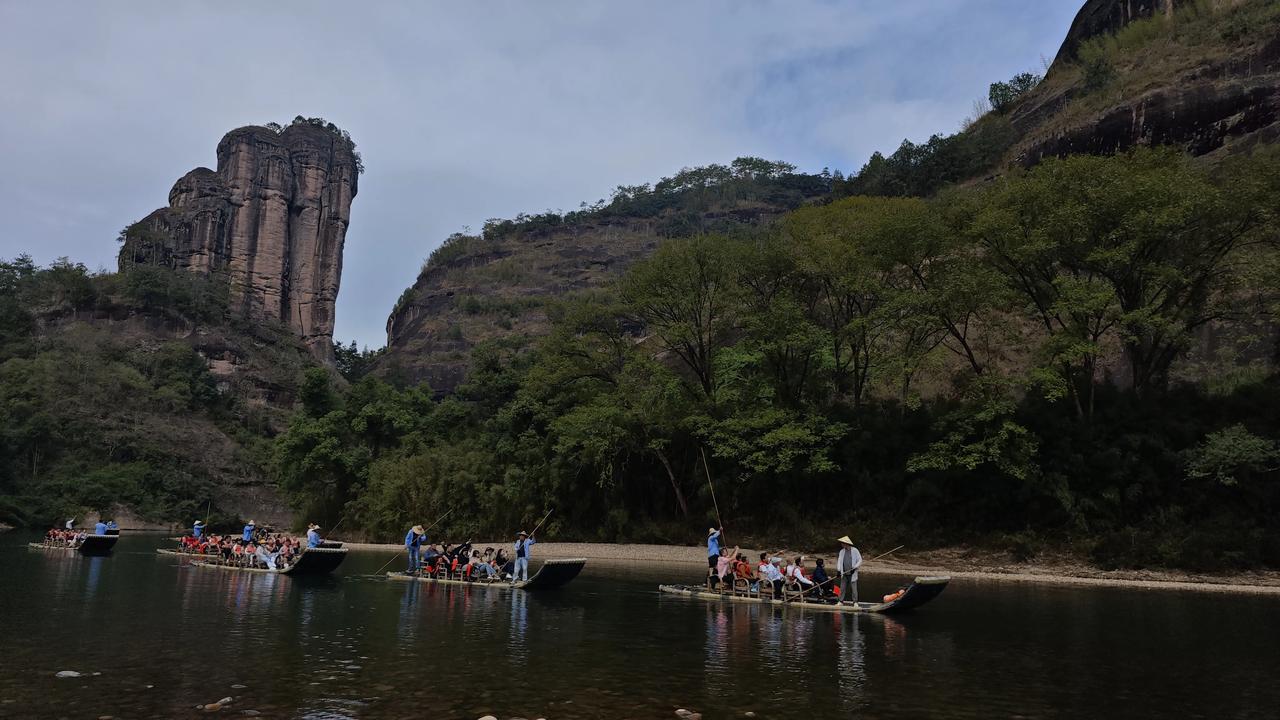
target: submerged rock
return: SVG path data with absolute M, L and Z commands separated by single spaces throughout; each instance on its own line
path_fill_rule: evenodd
M 76 671 L 64 670 L 56 673 L 56 678 L 75 678 L 82 677 L 82 673 Z

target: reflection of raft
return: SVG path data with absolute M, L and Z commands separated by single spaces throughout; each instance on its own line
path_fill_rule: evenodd
M 504 580 L 469 580 L 453 578 L 437 577 L 429 575 L 409 575 L 402 571 L 386 573 L 390 579 L 402 581 L 415 581 L 435 584 L 486 587 L 497 587 L 505 589 L 546 590 L 558 588 L 572 581 L 580 572 L 585 565 L 586 559 L 555 559 L 547 560 L 532 577 L 525 581 L 513 584 Z
M 855 605 L 847 605 L 815 600 L 795 598 L 793 594 L 786 600 L 773 599 L 767 592 L 762 596 L 758 594 L 733 594 L 708 591 L 704 586 L 672 585 L 663 585 L 658 588 L 661 592 L 706 600 L 722 600 L 726 601 L 799 608 L 809 610 L 848 613 L 894 613 L 906 611 L 923 605 L 939 595 L 950 581 L 950 577 L 923 577 L 916 577 L 901 596 L 890 602 L 860 602 Z
M 315 575 L 326 574 L 336 569 L 343 561 L 349 551 L 344 548 L 321 548 L 304 548 L 296 560 L 287 568 L 275 570 L 228 565 L 204 559 L 196 559 L 191 564 L 196 566 L 254 573 L 296 575 Z M 169 550 L 156 550 L 162 554 L 169 554 L 197 558 L 205 558 L 210 556 Z
M 110 554 L 120 535 L 88 535 L 79 546 L 73 546 L 53 544 L 49 545 L 42 543 L 29 543 L 30 547 L 39 549 L 65 551 L 77 551 L 85 555 L 105 555 Z

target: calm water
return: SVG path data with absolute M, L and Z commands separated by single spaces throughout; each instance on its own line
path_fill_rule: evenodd
M 671 718 L 679 706 L 702 712 L 705 718 L 790 718 L 1191 717 L 1280 717 L 1279 598 L 956 582 L 934 603 L 906 617 L 852 617 L 723 605 L 658 596 L 659 580 L 697 580 L 698 569 L 591 564 L 573 584 L 551 595 L 393 583 L 369 576 L 390 554 L 353 552 L 337 575 L 312 581 L 201 569 L 152 553 L 162 538 L 125 535 L 110 559 L 26 550 L 27 535 L 0 534 L 0 718 L 144 718 L 205 717 L 192 707 L 231 695 L 236 701 L 217 716 L 238 716 L 248 708 L 271 718 L 477 718 L 489 712 L 503 718 Z M 894 579 L 863 578 L 864 593 L 891 591 Z M 54 677 L 62 669 L 86 673 L 75 680 Z

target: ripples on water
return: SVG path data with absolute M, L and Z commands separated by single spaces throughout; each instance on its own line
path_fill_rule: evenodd
M 0 718 L 159 718 L 203 716 L 192 708 L 230 695 L 236 700 L 216 716 L 236 716 L 247 708 L 275 718 L 476 718 L 489 712 L 504 718 L 672 718 L 677 706 L 698 710 L 709 720 L 755 714 L 759 718 L 1074 717 L 1275 717 L 1280 693 L 1272 678 L 1280 663 L 1273 623 L 1280 605 L 1276 598 L 989 583 L 955 583 L 936 602 L 906 617 L 848 616 L 696 601 L 656 594 L 658 581 L 697 580 L 697 568 L 590 564 L 582 577 L 557 593 L 535 594 L 387 582 L 370 576 L 387 554 L 352 554 L 338 576 L 304 579 L 203 569 L 152 552 L 159 539 L 126 535 L 110 559 L 26 550 L 24 536 L 0 535 Z M 864 593 L 883 593 L 897 584 L 889 579 L 863 578 Z M 56 679 L 59 670 L 86 672 L 85 678 Z

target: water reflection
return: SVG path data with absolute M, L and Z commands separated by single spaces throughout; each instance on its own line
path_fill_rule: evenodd
M 837 670 L 835 679 L 840 707 L 843 712 L 851 714 L 867 706 L 865 690 L 867 682 L 866 665 L 866 649 L 862 626 L 862 621 L 887 620 L 892 623 L 888 618 L 866 618 L 855 615 L 837 614 L 833 615 L 831 636 L 835 643 L 837 652 Z
M 664 718 L 687 706 L 711 720 L 754 714 L 772 718 L 852 717 L 1165 716 L 1263 717 L 1280 702 L 1280 688 L 1271 680 L 1280 655 L 1267 632 L 1280 599 L 958 583 L 927 609 L 904 617 L 854 616 L 659 596 L 654 587 L 680 569 L 627 566 L 604 578 L 588 572 L 560 592 L 542 594 L 381 581 L 357 576 L 363 560 L 354 552 L 344 575 L 304 583 L 297 578 L 195 568 L 177 558 L 122 552 L 96 559 L 0 546 L 0 718 L 79 717 L 188 717 L 194 705 L 234 695 L 233 715 L 251 708 L 266 717 L 357 718 L 596 717 Z M 62 668 L 104 674 L 73 682 L 52 677 Z M 1226 672 L 1205 672 L 1205 649 Z M 149 554 L 145 539 L 125 537 L 120 541 Z M 386 560 L 371 554 L 366 572 Z

